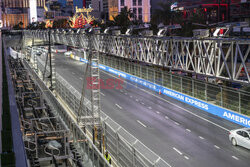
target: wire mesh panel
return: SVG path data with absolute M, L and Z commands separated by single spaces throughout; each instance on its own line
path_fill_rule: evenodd
M 250 103 L 249 98 L 250 100 L 250 95 L 245 93 L 239 93 L 239 97 L 240 101 L 239 100 L 240 106 L 239 104 L 240 108 L 240 113 L 247 115 L 249 115 L 250 117 Z
M 193 90 L 192 83 L 193 85 L 192 79 L 183 77 L 182 80 L 182 92 L 188 95 L 192 96 L 193 95 L 193 91 L 192 88 Z
M 194 94 L 194 98 L 195 97 L 199 99 L 207 101 L 206 100 L 206 89 L 205 91 L 206 87 L 205 84 L 207 83 L 203 82 L 196 81 L 192 83 L 195 85 L 193 86 L 194 90 L 193 89 Z
M 172 75 L 172 89 L 176 90 L 180 92 L 181 92 L 181 81 L 180 76 L 174 75 Z

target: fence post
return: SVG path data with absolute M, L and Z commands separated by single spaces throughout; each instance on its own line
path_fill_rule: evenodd
M 238 95 L 239 93 L 239 113 L 241 113 L 241 93 L 239 91 Z
M 140 65 L 140 78 L 144 78 L 142 76 L 142 65 Z
M 220 86 L 221 96 L 221 106 L 223 106 L 223 91 L 222 86 Z
M 205 100 L 207 101 L 208 100 L 207 95 L 207 83 L 205 83 Z
M 153 70 L 154 79 L 153 77 L 154 80 L 154 83 L 157 83 L 155 81 L 155 77 L 156 73 L 154 67 Z
M 162 83 L 161 83 L 164 88 L 164 71 L 162 69 L 161 73 L 162 75 L 161 79 L 162 77 Z
M 184 78 L 180 77 L 181 78 L 180 83 L 181 81 L 181 94 L 183 91 L 183 84 L 182 86 L 183 82 L 183 79 Z
M 133 167 L 136 167 L 135 161 L 135 157 L 136 153 L 135 155 L 135 150 L 133 146 L 132 148 L 133 152 L 132 150 L 133 156 L 133 162 L 132 163 Z
M 172 73 L 170 73 L 170 87 L 172 90 Z
M 194 98 L 194 80 L 192 78 L 192 95 Z
M 116 139 L 117 137 L 116 142 L 117 140 L 116 147 L 117 161 L 118 166 L 119 164 L 119 137 L 116 131 Z
M 148 77 L 148 67 L 146 67 L 146 76 L 147 80 L 149 80 Z

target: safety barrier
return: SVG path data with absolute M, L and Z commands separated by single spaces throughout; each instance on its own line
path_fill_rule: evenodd
M 131 81 L 144 86 L 154 91 L 159 92 L 163 94 L 190 105 L 202 110 L 218 116 L 225 119 L 238 124 L 246 127 L 250 127 L 250 117 L 237 113 L 234 112 L 226 109 L 203 101 L 192 97 L 182 93 L 169 89 L 158 84 L 153 83 L 144 79 L 129 74 L 101 64 L 99 64 L 99 68 L 103 70 Z M 81 58 L 76 58 L 76 59 L 84 63 L 85 63 L 89 62 L 85 59 Z
M 83 131 L 77 124 L 70 114 L 66 112 L 62 104 L 57 101 L 59 100 L 56 99 L 54 94 L 49 90 L 45 84 L 34 70 L 34 67 L 30 67 L 32 66 L 24 59 L 23 61 L 24 65 L 30 72 L 34 78 L 35 82 L 39 85 L 40 89 L 43 90 L 43 94 L 53 108 L 57 115 L 64 121 L 67 126 L 71 131 L 74 139 L 74 142 L 81 151 L 82 159 L 84 165 L 94 166 L 101 167 L 110 167 L 110 166 L 106 160 L 100 152 L 93 143 L 92 141 Z M 10 53 L 15 57 L 18 53 L 10 48 L 11 52 Z M 38 67 L 40 67 L 40 65 L 38 62 Z M 47 71 L 48 73 L 48 68 Z
M 117 35 L 101 34 L 93 34 L 92 42 L 95 50 L 105 54 L 142 62 L 155 65 L 174 70 L 184 71 L 186 72 L 200 74 L 200 75 L 245 83 L 250 83 L 249 71 L 249 67 L 247 67 L 247 61 L 250 50 L 250 39 L 222 38 L 209 38 L 205 39 L 181 37 L 158 37 Z M 38 30 L 36 31 L 23 31 L 25 36 L 45 40 L 43 41 L 48 41 L 50 34 L 53 42 L 85 49 L 88 49 L 88 42 L 87 34 L 83 30 L 75 32 L 71 30 L 52 30 L 49 34 L 49 31 Z M 240 76 L 242 69 L 244 70 L 244 79 Z
M 171 166 L 137 139 L 118 124 L 109 117 L 101 110 L 101 119 L 103 124 L 103 128 L 106 138 L 106 147 L 111 154 L 116 163 L 120 166 L 124 166 L 129 167 L 133 166 L 136 167 L 150 167 Z M 61 76 L 56 72 L 56 87 L 55 85 L 56 92 L 60 97 L 68 106 L 71 109 L 72 113 L 71 113 L 75 120 L 80 103 L 81 94 L 73 87 Z M 38 70 L 43 71 L 45 64 L 39 57 L 38 60 Z M 84 104 L 90 111 L 91 105 L 89 100 L 85 98 L 84 100 Z M 47 73 L 49 73 L 49 69 L 47 69 Z

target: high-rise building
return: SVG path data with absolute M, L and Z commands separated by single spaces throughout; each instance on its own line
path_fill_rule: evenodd
M 119 14 L 119 5 L 118 1 L 120 0 L 108 0 L 108 8 L 109 16 L 109 20 L 113 20 L 113 18 Z
M 134 19 L 137 20 L 144 22 L 150 22 L 151 4 L 150 0 L 118 0 L 118 12 L 121 12 L 122 8 L 126 7 L 125 6 L 129 9 L 131 9 L 134 15 Z
M 245 21 L 249 22 L 250 20 L 250 0 L 199 0 L 195 1 L 191 0 L 183 0 L 178 2 L 177 9 L 182 12 L 183 12 L 183 17 L 186 18 L 190 18 L 188 17 L 193 15 L 192 14 L 196 12 L 197 9 L 203 9 L 204 13 L 205 16 L 208 23 L 224 22 L 241 21 Z
M 30 20 L 29 15 L 30 0 L 2 0 L 2 16 L 3 26 L 6 27 L 12 27 L 15 25 L 16 25 L 21 22 L 23 23 L 23 27 L 26 27 L 29 23 Z M 37 7 L 43 7 L 45 3 L 45 0 L 36 0 Z

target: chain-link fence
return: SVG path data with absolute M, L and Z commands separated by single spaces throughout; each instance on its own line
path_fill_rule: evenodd
M 102 55 L 104 56 L 100 56 L 100 63 L 105 65 L 116 69 L 136 76 L 147 80 L 160 85 L 194 97 L 205 101 L 225 108 L 246 115 L 250 115 L 250 93 L 245 91 L 238 90 L 220 85 L 197 80 L 183 75 L 172 74 L 176 72 L 167 71 L 159 67 L 147 65 L 146 64 L 119 58 L 112 56 Z

